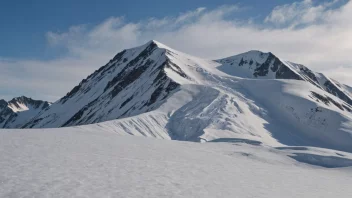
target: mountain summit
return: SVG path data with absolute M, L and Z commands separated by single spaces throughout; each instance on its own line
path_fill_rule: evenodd
M 20 96 L 22 97 L 18 97 L 14 98 L 7 102 L 7 101 L 1 99 L 0 102 L 0 127 L 3 128 L 18 128 L 29 121 L 32 117 L 37 115 L 38 114 L 42 111 L 49 107 L 51 103 L 47 102 L 48 101 L 35 100 L 31 98 L 29 98 L 25 96 Z
M 287 61 L 282 60 L 273 54 L 269 52 L 270 53 L 265 53 L 258 51 L 250 51 L 245 53 L 230 57 L 218 60 L 216 61 L 223 64 L 219 69 L 231 74 L 241 77 L 245 78 L 268 79 L 286 79 L 301 80 L 306 81 L 329 93 L 338 97 L 343 100 L 350 105 L 352 105 L 352 96 L 351 91 L 342 84 L 337 81 L 333 80 L 321 73 L 318 73 L 311 70 L 303 65 Z
M 351 89 L 346 86 L 319 73 L 313 71 L 302 65 L 283 60 L 271 53 L 252 51 L 219 60 L 207 60 L 195 57 L 170 48 L 156 41 L 150 41 L 142 46 L 121 51 L 106 64 L 83 80 L 63 97 L 31 118 L 20 127 L 25 128 L 45 128 L 75 126 L 85 130 L 96 130 L 114 132 L 120 134 L 153 137 L 158 138 L 201 142 L 208 141 L 233 141 L 256 142 L 272 146 L 293 145 L 291 146 L 303 145 L 316 146 L 347 151 L 352 151 L 352 122 Z M 19 105 L 7 105 L 4 101 L 0 101 L 0 107 L 10 107 L 19 111 L 27 108 Z M 86 126 L 80 126 L 94 123 L 99 124 Z
M 172 79 L 167 75 L 167 71 L 178 78 L 186 78 L 185 73 L 175 64 L 170 61 L 167 54 L 172 53 L 161 44 L 151 41 L 142 46 L 125 50 L 119 53 L 105 65 L 83 80 L 65 96 L 55 103 L 46 111 L 25 125 L 24 127 L 60 127 L 93 123 L 116 119 L 136 115 L 150 111 L 155 109 L 161 105 L 171 93 L 175 92 L 179 85 L 176 81 Z

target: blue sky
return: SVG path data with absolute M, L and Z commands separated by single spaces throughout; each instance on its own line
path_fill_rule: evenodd
M 171 47 L 193 55 L 211 59 L 224 57 L 254 49 L 272 52 L 285 59 L 304 64 L 315 70 L 323 72 L 347 84 L 352 85 L 352 61 L 348 52 L 352 47 L 352 15 L 352 3 L 348 0 L 238 0 L 210 0 L 174 1 L 156 0 L 150 1 L 128 0 L 104 0 L 100 1 L 86 0 L 29 0 L 25 1 L 13 0 L 4 0 L 0 7 L 0 70 L 0 98 L 8 99 L 21 95 L 54 101 L 65 94 L 82 79 L 105 63 L 120 50 L 140 45 L 151 39 L 157 40 Z
M 160 18 L 166 16 L 171 16 L 201 7 L 212 9 L 222 5 L 230 5 L 237 4 L 247 8 L 249 12 L 242 12 L 237 16 L 240 18 L 264 18 L 278 3 L 278 1 L 272 0 L 265 1 L 261 0 L 243 0 L 239 1 L 227 0 L 206 0 L 176 1 L 154 0 L 150 1 L 140 0 L 105 0 L 101 1 L 93 0 L 63 0 L 59 1 L 53 0 L 28 0 L 24 1 L 16 0 L 5 0 L 0 7 L 0 23 L 4 31 L 0 31 L 1 44 L 0 53 L 1 57 L 22 58 L 52 58 L 58 55 L 59 52 L 48 47 L 46 42 L 45 35 L 48 31 L 53 31 L 62 32 L 67 30 L 70 26 L 78 24 L 97 24 L 107 18 L 114 16 L 123 16 L 130 21 L 138 21 L 145 18 L 155 17 Z M 280 1 L 288 3 L 295 1 L 290 0 Z

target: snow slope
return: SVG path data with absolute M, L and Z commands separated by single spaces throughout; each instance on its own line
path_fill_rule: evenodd
M 74 127 L 55 129 L 38 129 L 0 130 L 0 197 L 150 197 L 240 197 L 244 198 L 255 197 L 294 197 L 309 198 L 313 197 L 328 198 L 334 197 L 347 198 L 352 194 L 350 186 L 352 182 L 351 154 L 324 149 L 305 147 L 281 147 L 273 148 L 236 142 L 230 143 L 206 143 L 202 144 L 187 142 L 157 140 L 153 138 L 134 137 L 130 136 L 123 137 L 115 133 L 95 130 L 87 131 Z
M 352 125 L 350 112 L 341 109 L 333 103 L 319 100 L 315 96 L 324 96 L 329 94 L 313 86 L 299 81 L 282 81 L 274 80 L 262 82 L 255 80 L 247 80 L 233 81 L 229 80 L 226 88 L 233 89 L 233 93 L 225 92 L 221 88 L 198 85 L 184 85 L 181 90 L 172 96 L 155 111 L 127 118 L 90 125 L 84 125 L 76 127 L 87 131 L 95 130 L 108 132 L 112 131 L 122 135 L 131 135 L 153 137 L 163 139 L 168 139 L 205 142 L 224 138 L 241 139 L 260 142 L 265 145 L 272 146 L 281 146 L 285 145 L 296 146 L 314 146 L 342 150 L 351 152 L 351 131 Z M 344 102 L 335 97 L 330 95 L 332 101 Z M 268 96 L 266 90 L 272 89 L 272 95 Z
M 352 119 L 351 108 L 343 101 L 338 98 L 328 94 L 320 89 L 303 81 L 269 80 L 264 83 L 257 80 L 246 80 L 241 82 L 245 88 L 249 91 L 252 96 L 258 100 L 269 109 L 272 115 L 280 122 L 290 128 L 293 134 L 298 137 L 295 141 L 302 142 L 301 144 L 330 148 L 341 150 L 352 151 L 351 139 L 352 135 Z M 278 139 L 286 133 L 269 129 L 273 136 Z M 281 142 L 289 145 L 289 141 L 294 140 L 285 134 Z M 267 89 L 275 90 L 268 95 Z M 270 128 L 269 124 L 266 128 Z

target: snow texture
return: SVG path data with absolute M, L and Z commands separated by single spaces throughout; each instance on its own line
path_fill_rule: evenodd
M 284 147 L 274 148 L 237 142 L 229 143 L 197 143 L 161 140 L 149 138 L 126 136 L 121 136 L 115 133 L 96 130 L 88 131 L 75 127 L 55 129 L 36 129 L 0 130 L 0 197 L 145 197 L 245 197 L 294 197 L 309 198 L 313 197 L 328 198 L 334 197 L 345 198 L 350 197 L 352 190 L 349 186 L 352 182 L 352 175 L 351 168 L 346 166 L 351 165 L 351 154 L 331 150 L 307 147 Z M 314 165 L 307 164 L 314 154 Z M 327 160 L 330 168 L 326 168 Z

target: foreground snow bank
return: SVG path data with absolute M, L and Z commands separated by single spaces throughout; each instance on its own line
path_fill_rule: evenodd
M 80 128 L 64 128 L 60 129 L 11 130 L 0 130 L 0 197 L 308 197 L 350 197 L 352 190 L 349 186 L 352 182 L 352 169 L 347 167 L 330 169 L 298 162 L 290 157 L 298 153 L 340 157 L 350 159 L 350 154 L 331 150 L 303 147 L 286 147 L 274 148 L 234 141 L 224 143 L 218 142 L 201 144 L 197 143 L 171 141 L 129 136 L 120 136 L 115 133 L 103 131 L 85 131 Z

